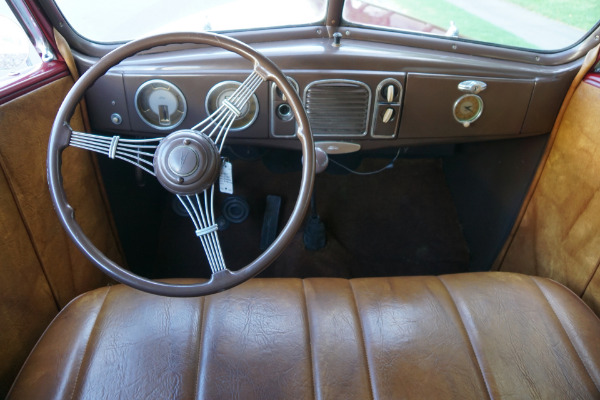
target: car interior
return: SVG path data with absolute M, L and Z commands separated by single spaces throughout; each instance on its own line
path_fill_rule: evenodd
M 319 399 L 484 398 L 595 399 L 600 391 L 600 4 L 581 0 L 559 9 L 558 1 L 486 0 L 475 6 L 462 0 L 347 0 L 162 2 L 158 0 L 90 4 L 68 0 L 0 0 L 0 156 L 0 322 L 0 396 L 10 399 Z

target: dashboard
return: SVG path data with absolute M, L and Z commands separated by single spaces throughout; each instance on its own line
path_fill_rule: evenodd
M 315 140 L 353 143 L 365 149 L 401 145 L 477 141 L 543 134 L 550 131 L 567 88 L 578 67 L 575 63 L 558 66 L 542 66 L 436 51 L 351 40 L 344 40 L 339 47 L 326 39 L 255 44 L 256 48 L 280 66 L 303 102 Z M 98 132 L 153 137 L 164 136 L 177 129 L 190 128 L 213 112 L 252 71 L 252 66 L 239 56 L 214 48 L 174 45 L 135 56 L 114 67 L 94 84 L 86 96 L 93 129 Z M 295 148 L 295 122 L 287 100 L 271 81 L 261 85 L 234 124 L 229 137 L 230 142 L 277 147 Z M 78 56 L 79 67 L 85 71 L 95 60 Z

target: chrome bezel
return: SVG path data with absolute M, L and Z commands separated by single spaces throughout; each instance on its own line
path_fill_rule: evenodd
M 378 84 L 374 97 L 375 99 L 370 131 L 371 137 L 381 139 L 392 139 L 397 136 L 400 120 L 402 108 L 402 100 L 404 92 L 404 89 L 400 81 L 394 78 L 386 78 Z M 379 135 L 375 133 L 375 130 L 378 119 L 379 108 L 387 106 L 397 107 L 397 112 L 395 124 L 394 135 Z M 379 97 L 381 90 L 388 84 L 396 84 L 399 91 L 395 101 L 389 102 L 380 100 Z
M 347 137 L 355 138 L 360 137 L 364 137 L 369 134 L 370 124 L 372 116 L 371 113 L 373 94 L 370 86 L 362 81 L 346 79 L 322 79 L 324 80 L 311 81 L 305 88 L 303 94 L 303 105 L 306 110 L 306 106 L 307 96 L 310 89 L 313 86 L 321 84 L 336 83 L 344 83 L 355 84 L 364 87 L 367 91 L 368 94 L 367 105 L 365 127 L 364 131 L 359 134 L 354 134 L 350 135 L 346 134 L 321 134 L 313 132 L 314 137 L 326 138 Z M 310 122 L 310 115 L 309 120 Z
M 283 138 L 296 138 L 295 128 L 293 134 L 289 135 L 283 135 L 277 134 L 275 130 L 276 118 L 278 118 L 275 105 L 277 93 L 277 85 L 273 82 L 271 82 L 270 99 L 270 111 L 271 109 L 270 118 L 270 133 L 272 137 Z M 298 95 L 300 95 L 299 90 L 299 86 L 296 80 L 290 76 L 286 76 L 286 78 Z M 293 116 L 290 120 L 294 119 Z
M 145 124 L 155 129 L 163 131 L 171 130 L 179 126 L 185 119 L 187 115 L 187 101 L 182 91 L 174 84 L 163 79 L 152 79 L 141 84 L 136 91 L 134 98 L 134 106 L 137 114 Z M 176 123 L 169 125 L 157 125 L 147 120 L 147 119 L 143 114 L 138 105 L 139 96 L 146 87 L 155 84 L 161 84 L 166 86 L 180 97 L 183 107 L 181 119 Z
M 254 102 L 256 106 L 254 114 L 250 120 L 246 123 L 240 126 L 236 126 L 236 121 L 238 121 L 238 118 L 235 119 L 229 130 L 229 131 L 233 132 L 237 131 L 241 131 L 248 128 L 255 122 L 258 117 L 260 110 L 260 106 L 255 92 L 250 98 L 247 104 L 250 108 L 250 103 Z M 224 86 L 234 84 L 238 85 L 238 87 L 242 85 L 242 82 L 231 80 L 226 80 L 228 81 L 223 81 L 213 86 L 209 91 L 206 96 L 205 103 L 205 110 L 207 115 L 211 115 L 215 110 L 209 110 L 209 102 L 212 96 L 216 95 L 220 95 L 221 92 L 217 92 L 224 87 Z
M 484 107 L 484 103 L 482 99 L 479 95 L 469 93 L 459 97 L 455 102 L 452 109 L 454 118 L 459 124 L 469 123 L 469 124 L 474 122 L 481 116 Z M 480 106 L 478 111 L 473 117 L 466 119 L 462 119 L 457 116 L 457 108 L 462 100 L 468 97 L 474 97 Z

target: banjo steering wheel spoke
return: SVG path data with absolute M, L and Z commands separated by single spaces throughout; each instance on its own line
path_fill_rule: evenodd
M 244 107 L 258 88 L 266 80 L 255 67 L 253 71 L 237 89 L 227 98 L 223 102 L 214 112 L 205 119 L 193 127 L 192 129 L 204 134 L 211 138 L 217 146 L 220 154 L 230 129 L 236 118 L 240 116 Z
M 139 139 L 124 139 L 117 135 L 113 136 L 107 136 L 75 131 L 71 131 L 71 136 L 69 142 L 70 146 L 79 148 L 105 155 L 112 159 L 120 159 L 136 166 L 155 177 L 153 163 L 156 149 L 163 138 Z
M 215 173 L 219 170 L 218 159 L 232 124 L 241 114 L 243 108 L 265 79 L 255 69 L 243 83 L 224 101 L 222 105 L 204 120 L 189 130 L 183 130 L 184 135 L 168 135 L 166 142 L 175 142 L 166 150 L 157 152 L 158 147 L 165 138 L 139 139 L 124 139 L 119 136 L 108 136 L 71 131 L 69 145 L 106 155 L 111 159 L 119 159 L 132 164 L 154 176 L 159 172 L 159 180 L 167 189 L 175 194 L 186 210 L 195 227 L 195 233 L 200 240 L 212 274 L 222 271 L 227 269 L 217 233 L 218 227 L 215 221 L 213 202 L 215 186 L 206 187 L 209 182 L 215 179 Z M 199 176 L 208 168 L 200 162 L 212 156 L 214 158 L 208 167 L 214 170 L 209 179 L 200 185 L 193 185 L 194 173 L 199 172 Z M 192 180 L 191 190 L 182 184 L 189 185 Z M 204 149 L 210 154 L 202 154 Z M 180 136 L 184 139 L 172 139 Z M 209 140 L 213 142 L 215 146 L 210 145 Z
M 51 132 L 48 150 L 48 177 L 51 197 L 60 220 L 72 240 L 93 263 L 115 280 L 141 290 L 156 294 L 177 297 L 206 295 L 222 291 L 246 281 L 263 270 L 280 255 L 300 227 L 309 204 L 314 180 L 314 146 L 306 114 L 296 92 L 280 69 L 267 58 L 240 41 L 210 32 L 163 34 L 132 41 L 110 52 L 85 72 L 68 93 L 59 110 Z M 155 176 L 161 185 L 177 196 L 191 218 L 212 272 L 212 278 L 206 282 L 190 284 L 175 284 L 151 280 L 132 273 L 108 258 L 89 240 L 75 219 L 73 211 L 66 198 L 61 175 L 62 151 L 69 146 L 78 147 L 128 162 Z M 88 88 L 112 67 L 142 51 L 156 47 L 183 43 L 214 46 L 233 52 L 249 60 L 254 67 L 242 84 L 216 108 L 213 113 L 190 129 L 180 129 L 164 137 L 147 139 L 130 139 L 73 131 L 68 124 L 76 107 Z M 264 81 L 272 81 L 285 94 L 296 120 L 296 136 L 300 143 L 304 160 L 299 193 L 292 214 L 274 242 L 252 262 L 236 271 L 231 271 L 227 268 L 218 235 L 214 212 L 215 183 L 219 176 L 222 164 L 221 153 L 229 132 L 236 119 L 241 115 L 246 104 Z
M 213 184 L 210 189 L 206 189 L 203 193 L 192 195 L 176 195 L 186 210 L 194 225 L 196 236 L 200 239 L 210 267 L 212 275 L 227 269 L 217 233 L 219 227 L 215 221 L 213 202 L 214 202 L 214 192 L 215 188 Z

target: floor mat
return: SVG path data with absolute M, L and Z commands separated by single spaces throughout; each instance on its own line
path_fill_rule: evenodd
M 324 173 L 317 176 L 315 190 L 317 209 L 327 229 L 327 245 L 322 250 L 310 251 L 305 249 L 300 231 L 289 247 L 262 275 L 267 276 L 298 277 L 320 276 L 349 277 L 437 274 L 462 272 L 467 270 L 469 258 L 468 249 L 462 234 L 454 205 L 444 177 L 440 159 L 398 159 L 393 167 L 375 175 L 361 176 L 345 173 Z M 282 219 L 287 221 L 297 194 L 300 176 L 295 167 L 299 161 L 286 152 L 288 158 L 266 165 L 277 165 L 277 171 L 271 170 L 260 161 L 234 161 L 235 194 L 246 199 L 250 206 L 250 217 L 242 224 L 231 224 L 227 230 L 220 232 L 225 258 L 230 269 L 237 269 L 257 257 L 266 196 L 273 193 L 283 198 Z M 207 276 L 209 270 L 189 219 L 177 215 L 167 206 L 162 219 L 153 277 L 188 276 Z M 357 167 L 362 170 L 376 170 L 390 162 L 384 159 L 366 159 Z M 220 194 L 219 204 L 227 197 Z

